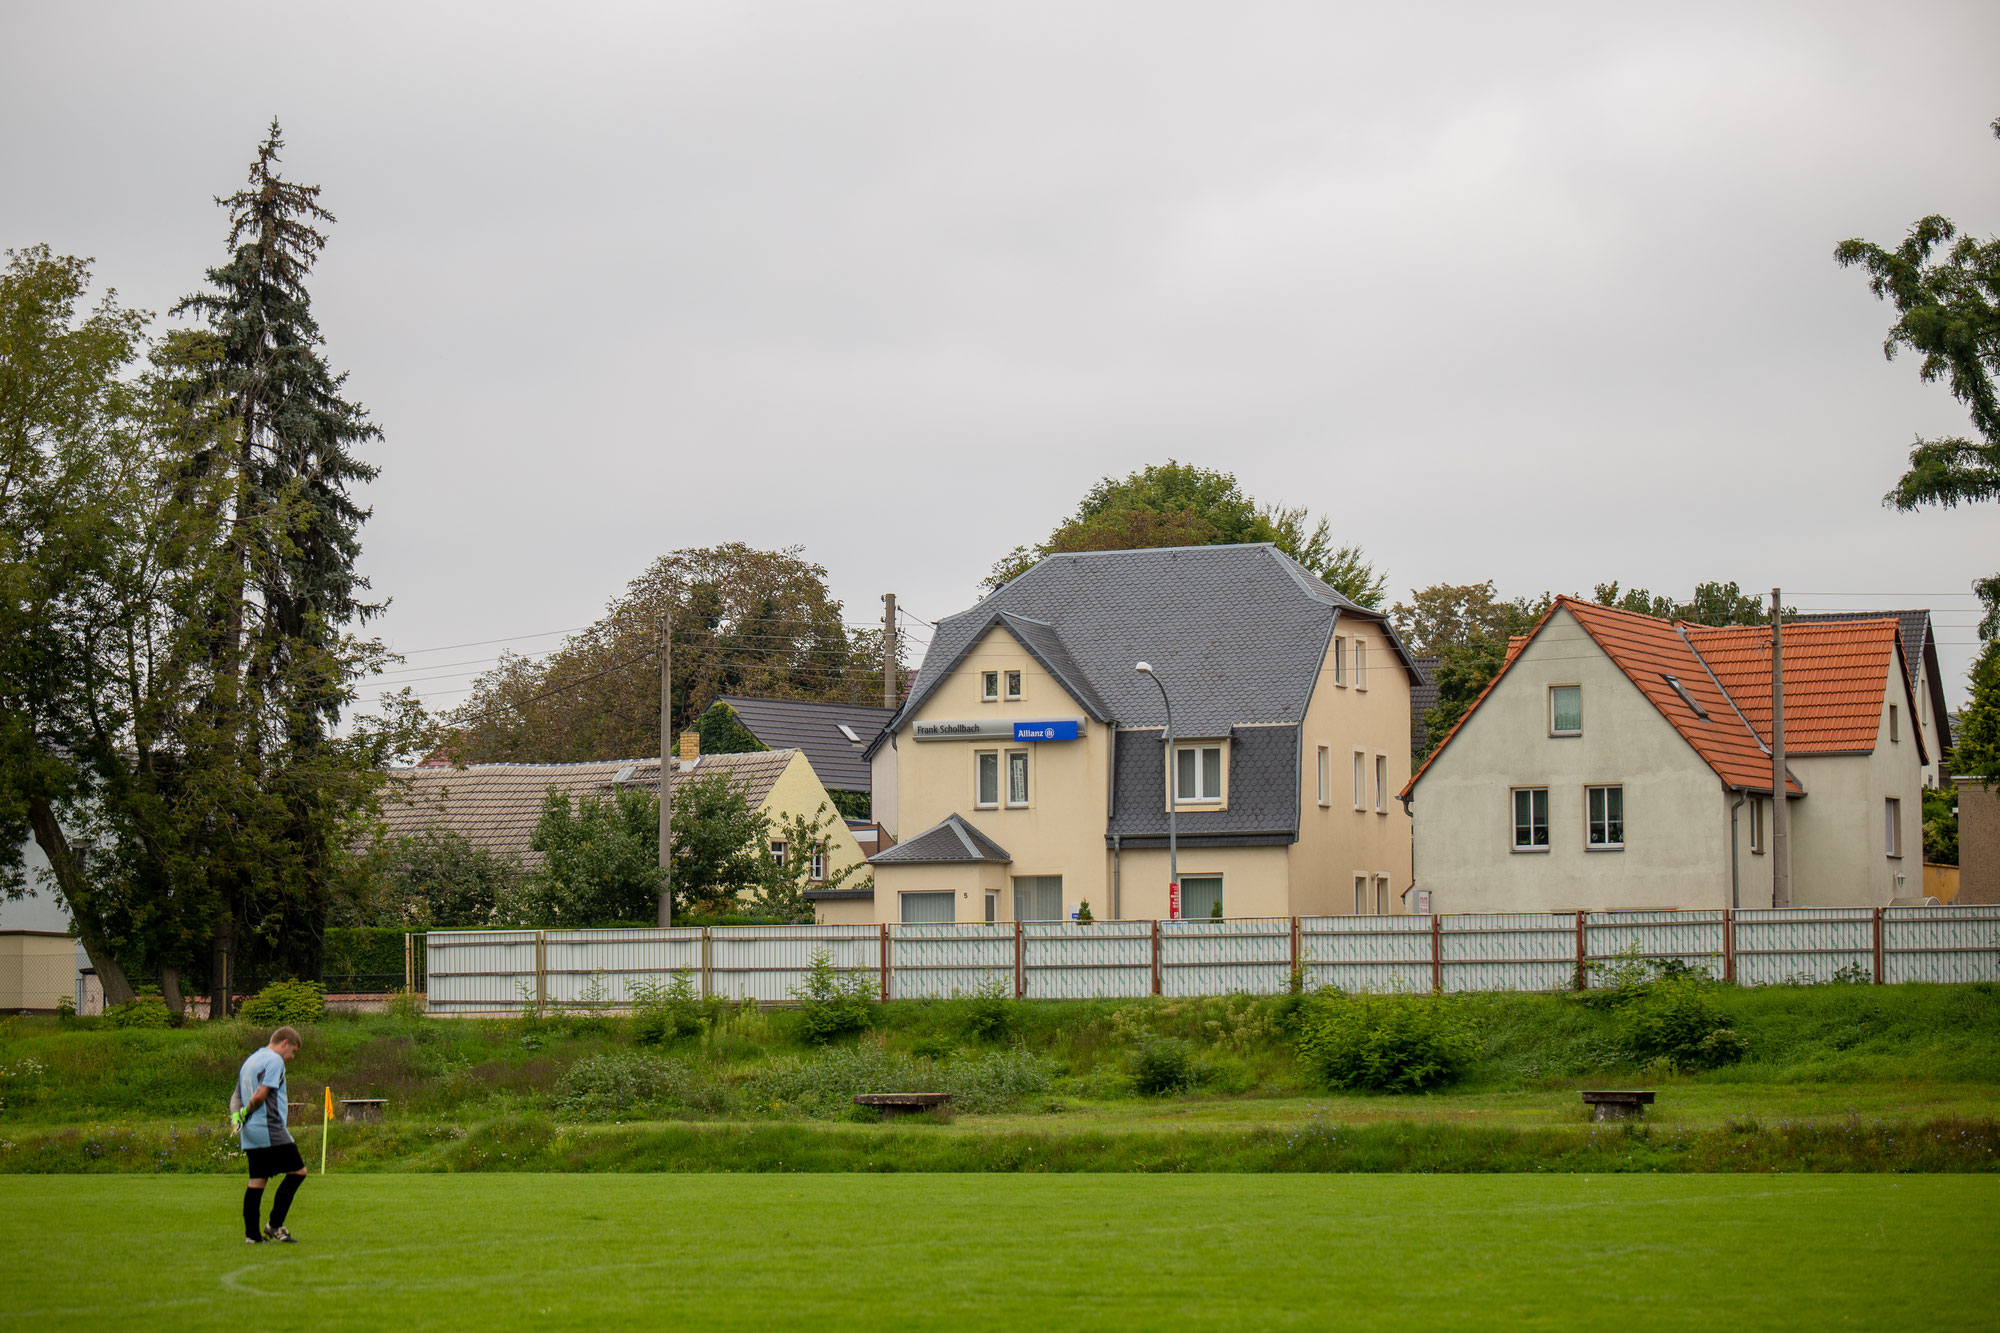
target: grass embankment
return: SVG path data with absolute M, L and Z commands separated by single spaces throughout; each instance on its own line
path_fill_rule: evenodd
M 1409 1096 L 1334 1094 L 1312 1087 L 1291 1046 L 1285 999 L 995 1004 L 970 1000 L 889 1004 L 875 1012 L 876 1029 L 823 1051 L 803 1041 L 793 1012 L 728 1009 L 696 1036 L 660 1046 L 636 1047 L 628 1020 L 593 1016 L 452 1021 L 340 1016 L 313 1026 L 290 1075 L 294 1103 L 316 1109 L 321 1087 L 390 1101 L 386 1124 L 335 1127 L 333 1160 L 344 1167 L 386 1170 L 1472 1171 L 1993 1170 L 2000 1147 L 2000 986 L 1723 989 L 1711 993 L 1749 1049 L 1742 1063 L 1695 1075 L 1640 1068 L 1617 1049 L 1612 1014 L 1564 995 L 1466 995 L 1448 999 L 1478 1034 L 1479 1057 L 1449 1090 Z M 167 1031 L 90 1030 L 18 1018 L 0 1023 L 0 1172 L 234 1170 L 239 1162 L 218 1114 L 240 1060 L 263 1036 L 231 1023 Z M 854 1125 L 853 1092 L 895 1090 L 896 1080 L 944 1084 L 979 1112 L 924 1124 Z M 1158 1034 L 1189 1042 L 1200 1083 L 1168 1098 L 1138 1097 L 1127 1071 L 1131 1051 Z M 1630 1130 L 1586 1125 L 1578 1088 L 1635 1085 L 1661 1089 L 1651 1123 Z M 579 1091 L 571 1067 L 607 1057 L 615 1078 Z
M 240 1328 L 250 1310 L 316 1329 L 411 1327 L 993 1328 L 1734 1329 L 1987 1327 L 2000 1294 L 2000 1182 L 1991 1178 L 1813 1177 L 1188 1177 L 546 1176 L 332 1177 L 307 1183 L 289 1221 L 301 1244 L 245 1249 L 235 1231 L 235 1193 L 218 1181 L 160 1178 L 0 1179 L 0 1208 L 10 1220 L 9 1263 L 0 1264 L 0 1327 Z

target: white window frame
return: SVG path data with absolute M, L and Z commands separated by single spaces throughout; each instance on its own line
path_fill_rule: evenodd
M 788 853 L 788 843 L 783 839 L 773 839 L 769 841 L 768 853 L 772 863 L 781 867 L 785 864 Z
M 981 698 L 983 702 L 991 702 L 998 701 L 1000 696 L 1000 672 L 996 670 L 982 670 L 981 675 Z
M 826 880 L 827 864 L 827 850 L 826 843 L 822 841 L 814 847 L 809 861 L 808 876 L 811 881 L 820 882 Z
M 1584 817 L 1585 847 L 1587 851 L 1621 851 L 1625 849 L 1626 815 L 1622 783 L 1588 784 L 1584 788 Z M 1593 793 L 1605 792 L 1605 820 L 1607 839 L 1602 842 L 1594 841 L 1597 821 L 1592 808 Z M 1610 809 L 1611 799 L 1609 793 L 1618 792 L 1618 841 L 1609 841 Z
M 1353 642 L 1353 664 L 1354 688 L 1358 691 L 1366 691 L 1368 687 L 1367 641 L 1357 637 Z
M 1345 688 L 1347 684 L 1346 665 L 1346 637 L 1337 635 L 1333 639 L 1332 651 L 1333 657 L 1333 682 L 1338 687 Z
M 1547 713 L 1548 733 L 1551 738 L 1563 738 L 1581 736 L 1583 731 L 1581 723 L 1582 714 L 1581 683 L 1562 683 L 1547 686 Z M 1573 689 L 1577 691 L 1579 726 L 1572 730 L 1558 730 L 1556 726 L 1554 708 L 1555 695 L 1557 691 Z
M 1885 799 L 1885 845 L 1886 855 L 1892 859 L 1902 859 L 1901 814 L 1901 802 L 1899 798 L 1889 797 Z
M 1383 916 L 1389 915 L 1389 897 L 1390 877 L 1385 874 L 1379 874 L 1374 877 L 1375 907 L 1374 915 Z
M 1511 852 L 1522 854 L 1547 854 L 1552 846 L 1549 824 L 1548 787 L 1510 787 L 1507 814 Z M 1517 811 L 1518 801 L 1521 794 L 1530 794 L 1529 820 L 1530 842 L 1522 843 L 1519 838 L 1520 823 Z M 1542 798 L 1542 828 L 1543 840 L 1540 844 L 1533 843 L 1534 812 L 1533 793 L 1539 793 Z
M 1754 855 L 1765 855 L 1764 831 L 1766 798 L 1757 796 L 1750 796 L 1747 802 L 1750 839 L 1750 852 Z
M 1316 750 L 1318 804 L 1322 807 L 1330 807 L 1332 803 L 1331 798 L 1331 746 L 1319 745 Z
M 1367 755 L 1364 750 L 1357 749 L 1352 752 L 1353 764 L 1353 808 L 1357 811 L 1366 810 L 1366 769 Z
M 1032 803 L 1032 782 L 1029 757 L 1030 751 L 1025 749 L 1011 749 L 1003 752 L 1003 779 L 1004 783 L 1003 798 L 1008 809 L 1027 809 Z M 1013 777 L 1017 764 L 1020 770 L 1022 795 L 1020 799 L 1015 799 Z
M 1198 742 L 1187 744 L 1175 742 L 1169 776 L 1176 810 L 1191 805 L 1220 805 L 1224 799 L 1227 783 L 1225 746 L 1219 742 Z M 1183 794 L 1179 781 L 1180 755 L 1195 754 L 1194 769 L 1197 795 Z M 1209 751 L 1216 754 L 1215 776 L 1216 788 L 1213 792 L 1206 790 L 1207 766 L 1205 756 Z
M 1388 812 L 1388 792 L 1387 755 L 1378 752 L 1374 757 L 1375 775 L 1376 781 L 1375 808 L 1378 813 L 1384 814 Z
M 1004 698 L 1009 701 L 1019 701 L 1024 698 L 1025 672 L 1020 669 L 1009 669 L 1002 672 Z
M 1893 743 L 1900 743 L 1899 706 L 1891 703 L 1888 707 L 1888 722 L 1889 740 Z
M 1357 873 L 1354 877 L 1355 899 L 1355 906 L 1354 915 L 1359 916 L 1370 915 L 1367 909 L 1369 905 L 1369 876 Z

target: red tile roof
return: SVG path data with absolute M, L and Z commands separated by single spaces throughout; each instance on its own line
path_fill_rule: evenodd
M 1770 631 L 1761 625 L 1718 628 L 1669 621 L 1560 596 L 1528 636 L 1510 641 L 1506 660 L 1499 674 L 1408 782 L 1402 794 L 1406 799 L 1424 774 L 1557 610 L 1567 610 L 1602 651 L 1615 663 L 1728 786 L 1770 792 Z M 1874 748 L 1888 668 L 1899 652 L 1897 621 L 1889 619 L 1828 624 L 1788 624 L 1784 627 L 1787 753 L 1816 754 L 1870 751 Z M 1788 777 L 1787 791 L 1804 794 L 1796 778 Z

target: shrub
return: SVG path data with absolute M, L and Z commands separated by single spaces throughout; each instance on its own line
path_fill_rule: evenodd
M 763 1110 L 794 1110 L 822 1118 L 848 1118 L 856 1094 L 892 1092 L 944 1092 L 952 1095 L 954 1110 L 974 1114 L 1004 1110 L 1026 1098 L 1044 1095 L 1053 1087 L 1054 1067 L 1048 1060 L 1019 1051 L 993 1051 L 944 1063 L 892 1053 L 869 1041 L 856 1046 L 833 1049 L 805 1058 L 792 1057 L 758 1074 L 742 1087 L 745 1098 Z
M 1438 996 L 1366 993 L 1314 1001 L 1299 1018 L 1297 1044 L 1302 1062 L 1326 1087 L 1340 1089 L 1372 1089 L 1394 1092 L 1416 1091 L 1455 1081 L 1475 1057 L 1478 1045 L 1465 1018 Z
M 1155 1096 L 1173 1093 L 1193 1086 L 1196 1081 L 1195 1070 L 1188 1043 L 1177 1038 L 1153 1036 L 1143 1042 L 1129 1054 L 1127 1064 L 1133 1086 L 1142 1094 Z
M 961 1030 L 968 1039 L 980 1041 L 1000 1041 L 1008 1035 L 1014 1020 L 1014 1005 L 1008 984 L 998 978 L 993 978 L 978 987 L 964 1002 Z
M 723 1002 L 716 1000 L 705 1002 L 695 994 L 691 974 L 684 971 L 675 973 L 668 984 L 642 983 L 630 988 L 634 1008 L 631 1023 L 633 1038 L 640 1045 L 668 1045 L 697 1035 L 712 1024 Z
M 123 1029 L 164 1029 L 172 1026 L 173 1016 L 156 987 L 142 986 L 137 988 L 132 999 L 123 1004 L 107 1008 L 103 1014 L 108 1027 Z
M 407 1020 L 421 1019 L 425 1012 L 425 995 L 420 992 L 399 987 L 391 996 L 387 1011 L 396 1018 Z
M 324 1012 L 324 987 L 318 982 L 298 980 L 272 982 L 242 1006 L 240 1016 L 244 1022 L 257 1026 L 303 1025 L 317 1021 Z
M 824 949 L 815 950 L 806 979 L 789 992 L 798 1004 L 798 1019 L 802 1034 L 810 1043 L 823 1045 L 838 1037 L 871 1029 L 875 1020 L 875 994 L 869 977 L 859 975 L 843 979 L 832 967 L 830 953 Z
M 689 1065 L 635 1052 L 616 1052 L 590 1056 L 575 1062 L 560 1076 L 551 1104 L 558 1113 L 590 1119 L 616 1118 L 645 1109 L 688 1103 L 698 1091 L 695 1076 Z
M 1746 1052 L 1744 1042 L 1728 1025 L 1728 1019 L 1708 1002 L 1702 984 L 1688 978 L 1655 983 L 1648 995 L 1620 1011 L 1616 1027 L 1618 1042 L 1632 1057 L 1642 1062 L 1661 1060 L 1680 1070 L 1713 1068 L 1740 1060 Z

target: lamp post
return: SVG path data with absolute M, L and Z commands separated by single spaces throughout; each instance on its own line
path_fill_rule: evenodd
M 1135 664 L 1135 670 L 1153 680 L 1161 695 L 1166 712 L 1165 737 L 1170 866 L 1170 917 L 1179 918 L 1179 885 L 1177 861 L 1177 835 L 1176 820 L 1177 794 L 1174 789 L 1175 777 L 1174 734 L 1170 699 L 1164 686 L 1151 664 L 1142 660 Z

